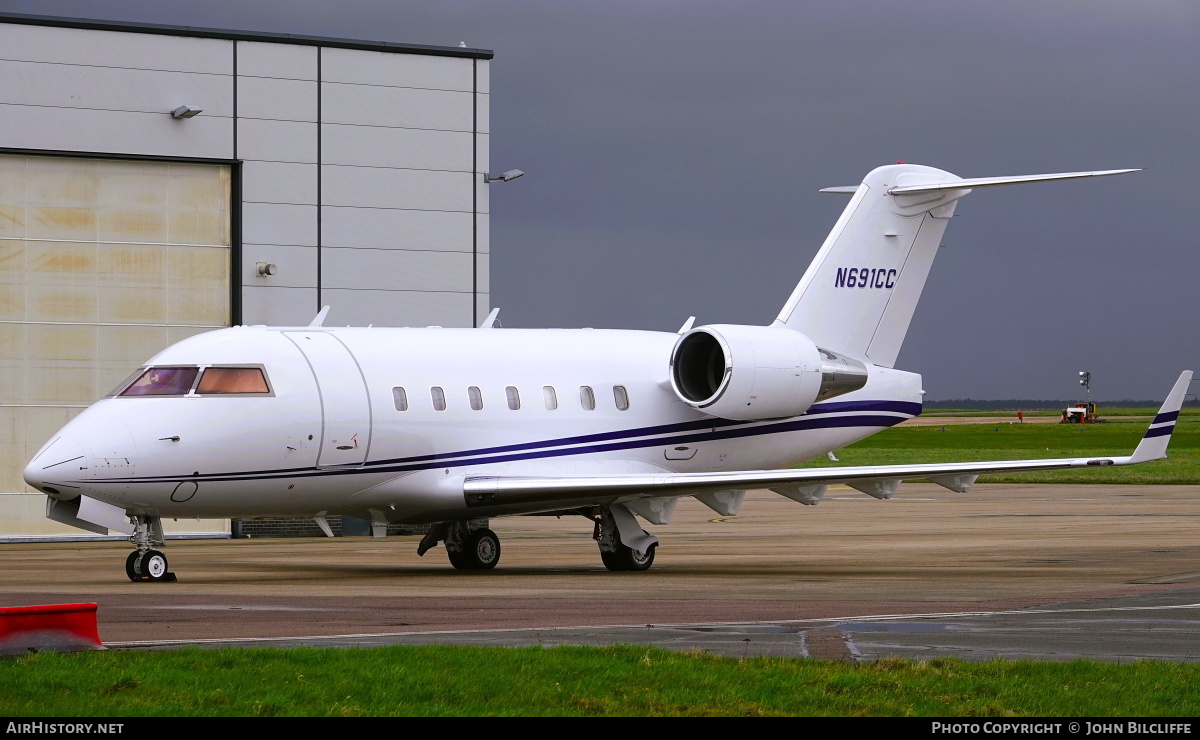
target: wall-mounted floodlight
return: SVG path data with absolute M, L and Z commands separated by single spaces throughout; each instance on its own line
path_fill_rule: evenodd
M 258 275 L 263 277 L 275 275 L 277 272 L 277 265 L 273 263 L 263 262 L 258 262 L 256 265 Z
M 506 171 L 499 175 L 492 175 L 489 173 L 485 173 L 484 178 L 484 183 L 490 183 L 496 181 L 507 182 L 519 178 L 525 174 L 522 170 L 516 169 Z
M 172 118 L 180 119 L 184 119 L 193 117 L 202 112 L 201 108 L 194 106 L 183 105 L 171 111 Z

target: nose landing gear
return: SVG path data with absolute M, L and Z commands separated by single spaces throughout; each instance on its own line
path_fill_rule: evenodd
M 166 546 L 160 518 L 142 515 L 136 515 L 131 517 L 135 527 L 134 533 L 129 540 L 137 549 L 128 556 L 126 562 L 126 574 L 132 582 L 175 582 L 177 579 L 174 573 L 169 571 L 167 557 L 154 546 Z

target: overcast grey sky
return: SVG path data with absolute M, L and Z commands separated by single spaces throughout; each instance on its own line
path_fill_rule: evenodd
M 900 160 L 936 166 L 966 177 L 1137 167 L 1146 171 L 1114 178 L 977 191 L 959 203 L 897 365 L 923 374 L 930 398 L 1069 398 L 1077 395 L 1076 370 L 1091 370 L 1097 399 L 1160 398 L 1181 369 L 1200 369 L 1195 285 L 1200 269 L 1195 221 L 1200 200 L 1200 4 L 1192 0 L 1010 0 L 1006 2 L 847 0 L 835 3 L 614 0 L 414 3 L 389 0 L 127 0 L 0 0 L 1 11 L 342 37 L 492 49 L 492 170 L 522 168 L 528 176 L 492 190 L 492 299 L 507 327 L 582 326 L 675 330 L 692 313 L 700 323 L 767 323 L 773 319 L 846 203 L 845 196 L 817 194 L 819 187 L 856 184 L 871 168 Z

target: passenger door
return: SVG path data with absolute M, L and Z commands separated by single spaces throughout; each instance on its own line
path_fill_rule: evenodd
M 298 347 L 307 360 L 316 381 L 320 398 L 322 418 L 322 437 L 317 460 L 318 467 L 356 466 L 363 464 L 368 453 L 371 434 L 371 413 L 365 378 L 356 360 L 348 349 L 337 337 L 327 332 L 284 332 L 287 337 Z

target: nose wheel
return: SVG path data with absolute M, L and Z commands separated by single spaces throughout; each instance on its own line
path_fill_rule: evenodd
M 126 562 L 126 572 L 131 581 L 136 582 L 148 581 L 159 582 L 174 582 L 176 578 L 174 573 L 169 572 L 167 558 L 161 551 L 150 549 L 144 552 L 134 551 L 128 556 Z
M 134 525 L 134 532 L 130 539 L 137 549 L 128 556 L 126 562 L 126 574 L 132 582 L 173 582 L 177 580 L 175 574 L 169 571 L 167 557 L 160 551 L 154 548 L 155 544 L 162 547 L 165 543 L 160 520 L 156 517 L 138 515 L 131 517 Z

